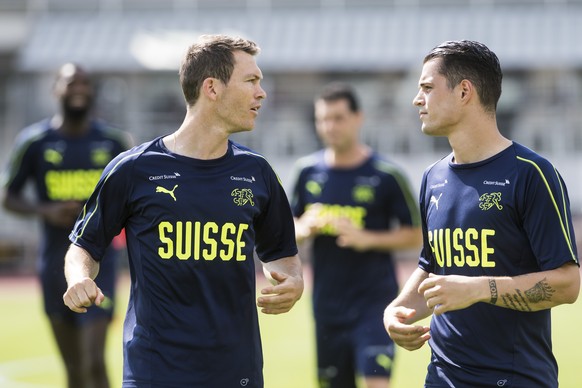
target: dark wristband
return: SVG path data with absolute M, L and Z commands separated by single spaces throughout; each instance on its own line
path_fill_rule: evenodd
M 495 305 L 497 301 L 498 297 L 498 293 L 496 283 L 497 282 L 493 279 L 489 279 L 489 284 L 491 296 L 491 299 L 489 303 Z

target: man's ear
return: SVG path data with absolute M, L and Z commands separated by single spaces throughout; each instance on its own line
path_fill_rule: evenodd
M 460 91 L 460 95 L 461 99 L 465 102 L 468 102 L 471 98 L 474 92 L 474 88 L 472 84 L 469 80 L 462 80 L 460 84 L 459 83 Z
M 221 81 L 215 78 L 208 77 L 204 80 L 201 89 L 201 93 L 210 99 L 214 101 L 220 94 L 224 86 Z

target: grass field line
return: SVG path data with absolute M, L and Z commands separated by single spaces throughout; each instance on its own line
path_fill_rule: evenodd
M 55 388 L 55 385 L 36 384 L 17 381 L 24 376 L 28 378 L 32 375 L 43 375 L 56 369 L 54 368 L 60 368 L 59 360 L 53 355 L 48 355 L 46 356 L 36 357 L 0 362 L 0 386 L 4 388 Z

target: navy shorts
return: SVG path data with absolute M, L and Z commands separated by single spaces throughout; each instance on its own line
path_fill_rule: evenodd
M 67 288 L 66 280 L 64 274 L 64 258 L 65 252 L 60 252 L 54 257 L 62 257 L 63 259 L 50 264 L 42 263 L 39 272 L 42 290 L 45 313 L 51 318 L 62 320 L 75 325 L 82 325 L 95 319 L 102 317 L 111 319 L 113 314 L 113 302 L 115 299 L 115 290 L 117 259 L 117 252 L 110 247 L 100 263 L 99 274 L 95 280 L 98 286 L 111 302 L 99 307 L 95 306 L 89 307 L 86 313 L 76 313 L 70 310 L 63 302 L 63 295 Z
M 356 388 L 356 376 L 369 377 L 375 376 L 382 377 L 390 377 L 394 358 L 394 343 L 385 330 L 382 319 L 382 313 L 365 319 L 361 319 L 353 324 L 347 325 L 327 325 L 316 322 L 316 337 L 319 386 L 333 388 Z

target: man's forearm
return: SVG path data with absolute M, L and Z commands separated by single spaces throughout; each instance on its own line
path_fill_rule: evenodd
M 404 226 L 398 229 L 383 231 L 376 231 L 366 230 L 365 232 L 370 235 L 368 237 L 369 245 L 369 249 L 382 250 L 386 251 L 403 250 L 418 248 L 419 250 L 422 245 L 422 233 L 420 228 Z
M 65 266 L 64 270 L 66 279 L 69 286 L 73 283 L 81 279 L 88 278 L 95 279 L 99 271 L 99 262 L 95 261 L 86 250 L 76 245 L 71 244 L 65 256 Z
M 5 192 L 2 199 L 2 206 L 8 211 L 21 216 L 30 216 L 39 214 L 39 205 L 33 202 L 22 196 L 12 194 Z
M 486 279 L 488 286 L 488 292 L 483 301 L 502 307 L 520 311 L 537 311 L 550 308 L 567 303 L 574 303 L 578 297 L 580 286 L 580 270 L 575 264 L 566 264 L 556 269 L 513 277 L 490 277 Z
M 264 268 L 268 271 L 273 271 L 293 277 L 303 279 L 301 262 L 298 255 L 283 258 L 266 263 L 263 263 Z
M 393 307 L 400 306 L 416 310 L 416 313 L 411 321 L 406 323 L 410 324 L 429 316 L 432 314 L 432 310 L 427 307 L 424 297 L 418 292 L 418 288 L 424 279 L 428 278 L 428 273 L 420 268 L 416 268 L 414 272 L 410 276 L 403 287 L 402 291 L 400 293 L 387 307 Z

